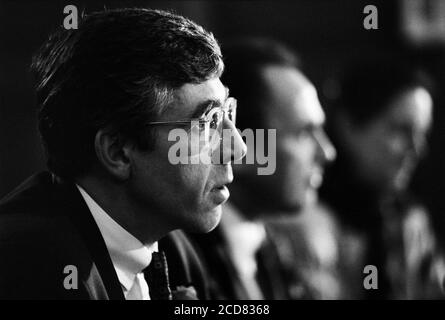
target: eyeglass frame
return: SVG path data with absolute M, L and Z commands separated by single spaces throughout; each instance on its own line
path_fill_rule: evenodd
M 190 125 L 194 122 L 198 122 L 198 124 L 207 123 L 211 122 L 214 119 L 193 118 L 192 119 L 184 120 L 161 121 L 148 122 L 148 123 L 144 124 L 148 126 L 155 125 L 162 125 L 183 124 L 190 124 Z M 222 119 L 220 123 L 221 124 L 222 124 L 226 116 L 226 112 L 230 111 L 230 108 L 225 108 L 226 105 L 232 104 L 232 108 L 231 109 L 235 111 L 234 113 L 235 113 L 234 119 L 229 119 L 235 126 L 236 124 L 236 117 L 237 101 L 236 99 L 232 97 L 228 97 L 224 103 L 223 106 L 210 109 L 208 112 L 212 111 L 214 109 L 218 109 L 218 108 L 222 109 L 223 115 Z

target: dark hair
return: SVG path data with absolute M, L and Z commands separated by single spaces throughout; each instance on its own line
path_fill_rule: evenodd
M 153 149 L 153 131 L 144 126 L 147 122 L 156 120 L 173 99 L 173 91 L 186 83 L 200 83 L 213 77 L 220 76 L 224 67 L 219 46 L 213 35 L 184 17 L 163 11 L 144 9 L 118 9 L 94 13 L 83 17 L 77 30 L 66 30 L 62 28 L 53 34 L 33 58 L 32 69 L 36 76 L 36 82 L 39 128 L 47 155 L 48 168 L 60 176 L 73 177 L 86 173 L 95 158 L 94 137 L 99 129 L 105 128 L 135 142 L 143 151 Z
M 222 78 L 223 83 L 230 89 L 230 93 L 238 100 L 237 123 L 237 127 L 242 130 L 246 128 L 262 128 L 264 125 L 265 109 L 264 98 L 268 91 L 261 72 L 264 67 L 272 65 L 297 68 L 299 64 L 297 56 L 289 49 L 285 45 L 273 40 L 262 38 L 239 38 L 226 43 L 223 46 L 224 60 L 226 68 Z M 256 112 L 251 112 L 253 108 Z
M 404 60 L 398 60 L 387 58 L 381 59 L 374 59 L 354 64 L 347 69 L 339 83 L 339 91 L 338 95 L 334 100 L 334 108 L 333 112 L 341 111 L 345 112 L 355 125 L 365 125 L 369 123 L 386 111 L 392 99 L 404 91 L 418 87 L 423 87 L 431 93 L 433 90 L 432 81 L 426 73 L 419 67 L 411 64 Z

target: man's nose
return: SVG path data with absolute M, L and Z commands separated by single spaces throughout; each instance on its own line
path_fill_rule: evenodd
M 247 151 L 247 147 L 237 129 L 232 121 L 228 119 L 224 119 L 223 124 L 223 130 L 220 142 L 219 162 L 217 163 L 223 164 L 227 164 L 234 161 L 240 160 L 246 155 Z
M 335 148 L 327 135 L 323 129 L 321 129 L 316 131 L 314 135 L 316 143 L 317 143 L 317 152 L 318 158 L 321 163 L 328 163 L 333 161 L 336 159 L 337 153 Z

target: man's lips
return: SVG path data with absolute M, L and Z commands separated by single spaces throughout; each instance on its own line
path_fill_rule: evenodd
M 229 165 L 228 171 L 220 172 L 222 173 L 217 176 L 216 176 L 214 181 L 216 181 L 210 191 L 212 192 L 220 190 L 227 189 L 227 186 L 231 184 L 233 182 L 234 178 L 232 171 L 230 166 Z
M 217 205 L 219 205 L 227 201 L 230 196 L 230 193 L 226 185 L 220 185 L 222 186 L 215 187 L 211 190 L 211 194 L 214 201 Z
M 228 185 L 230 185 L 232 183 L 233 179 L 228 179 L 219 183 L 216 183 L 212 189 L 211 188 L 211 192 L 221 191 L 222 190 L 227 189 Z
M 225 181 L 217 184 L 212 188 L 210 192 L 213 198 L 214 202 L 218 204 L 218 205 L 223 203 L 227 201 L 230 196 L 230 193 L 227 186 L 231 183 L 233 179 L 229 179 Z

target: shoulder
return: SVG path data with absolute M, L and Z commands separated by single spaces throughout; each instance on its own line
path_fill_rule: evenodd
M 91 268 L 90 260 L 86 255 L 86 250 L 82 250 L 83 244 L 69 224 L 61 219 L 49 219 L 45 217 L 35 217 L 25 213 L 24 214 L 4 215 L 0 218 L 0 254 L 1 258 L 0 269 L 0 298 L 15 299 L 75 299 L 79 297 L 87 297 L 83 287 L 79 283 L 77 291 L 68 291 L 64 285 L 64 281 L 67 276 L 67 267 L 75 268 L 76 279 L 85 279 Z
M 37 245 L 53 243 L 52 247 L 56 246 L 62 240 L 67 237 L 67 229 L 73 229 L 71 221 L 64 213 L 57 209 L 52 178 L 49 173 L 45 172 L 31 177 L 0 201 L 0 244 L 17 243 L 15 244 L 25 243 L 29 248 Z
M 89 268 L 85 264 L 86 259 L 80 256 L 87 250 L 80 250 L 83 244 L 79 235 L 68 217 L 61 212 L 57 212 L 52 199 L 52 189 L 50 185 L 50 173 L 31 177 L 6 197 L 0 201 L 0 254 L 1 258 L 0 269 L 0 296 L 9 299 L 33 298 L 34 299 L 74 297 L 80 290 L 73 295 L 64 288 L 63 282 L 67 265 L 76 265 L 81 270 Z

